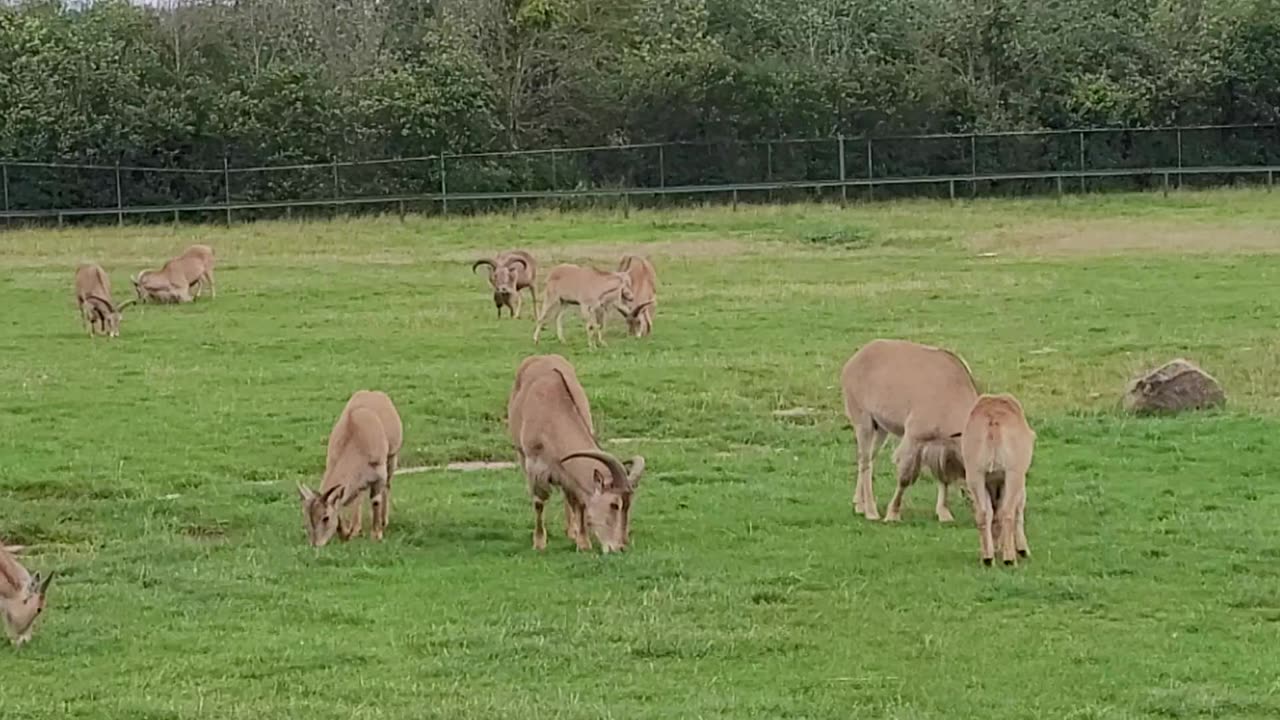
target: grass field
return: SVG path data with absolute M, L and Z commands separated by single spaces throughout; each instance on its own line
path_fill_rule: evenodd
M 810 206 L 454 219 L 367 219 L 299 224 L 10 232 L 0 234 L 0 538 L 29 544 L 28 567 L 60 572 L 36 640 L 20 650 L 0 646 L 0 715 L 5 720 L 60 718 L 1147 718 L 1273 718 L 1280 714 L 1280 496 L 1275 437 L 1280 433 L 1280 200 L 1261 191 L 1225 191 L 1175 195 L 834 207 Z M 397 480 L 387 542 L 306 547 L 294 482 L 319 483 L 328 431 L 352 390 L 383 388 L 397 401 L 407 429 L 402 467 L 513 458 L 504 423 L 506 397 L 517 362 L 535 351 L 563 353 L 577 365 L 606 448 L 649 459 L 634 509 L 631 551 L 610 557 L 574 552 L 554 500 L 546 553 L 531 550 L 532 515 L 518 470 L 424 471 Z M 1017 393 L 1040 437 L 1026 512 L 1033 559 L 1014 570 L 980 567 L 971 513 L 955 496 L 956 525 L 935 522 L 931 480 L 912 488 L 900 526 L 869 523 L 851 513 L 852 437 L 841 412 L 838 370 L 856 347 L 874 337 L 902 337 L 956 348 L 987 389 Z M 577 316 L 567 321 L 570 344 L 532 346 L 530 319 L 495 321 L 482 276 L 468 270 L 480 252 L 527 246 L 543 260 L 614 264 L 624 251 L 647 252 L 660 270 L 660 302 L 651 339 L 627 339 L 615 317 L 608 347 L 590 352 Z M 118 300 L 131 292 L 127 277 L 194 242 L 210 242 L 220 255 L 217 300 L 128 310 L 118 341 L 87 340 L 70 298 L 74 264 L 92 258 L 110 270 Z M 1222 379 L 1230 400 L 1225 411 L 1171 419 L 1132 420 L 1116 410 L 1131 375 L 1176 356 L 1188 356 Z M 888 450 L 876 466 L 881 510 L 893 484 Z

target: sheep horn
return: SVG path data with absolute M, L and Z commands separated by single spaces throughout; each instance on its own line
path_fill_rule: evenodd
M 496 270 L 496 265 L 493 260 L 483 259 L 482 260 L 478 260 L 473 264 L 472 268 L 473 274 L 480 265 L 488 265 L 492 268 Z
M 650 300 L 640 304 L 632 308 L 631 315 L 632 318 L 639 318 L 640 312 L 646 308 L 655 304 L 655 301 Z
M 597 460 L 608 467 L 612 475 L 616 487 L 629 489 L 631 484 L 627 471 L 621 462 L 611 454 L 596 450 L 571 453 L 561 458 L 561 463 L 574 458 L 589 458 Z
M 507 262 L 510 263 L 519 263 L 524 271 L 527 271 L 528 267 L 528 263 L 523 259 L 519 257 L 510 257 Z

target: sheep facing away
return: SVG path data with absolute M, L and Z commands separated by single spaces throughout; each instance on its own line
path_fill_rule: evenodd
M 1017 556 L 1028 557 L 1029 551 L 1024 525 L 1024 514 L 1026 494 L 1026 475 L 1032 463 L 1036 434 L 1028 424 L 1021 404 L 1011 394 L 981 395 L 972 408 L 963 430 L 959 435 L 968 491 L 973 503 L 975 520 L 979 535 L 981 559 L 986 566 L 992 563 L 997 545 L 1005 565 L 1014 565 Z
M 298 486 L 309 543 L 316 547 L 325 546 L 337 533 L 343 541 L 359 534 L 362 528 L 360 501 L 365 496 L 371 506 L 372 523 L 371 536 L 374 540 L 382 540 L 388 522 L 391 485 L 403 439 L 402 423 L 397 410 L 389 397 L 383 392 L 362 390 L 354 393 L 344 407 L 329 436 L 324 476 L 318 492 L 300 484 Z M 350 509 L 350 519 L 343 516 Z
M 946 350 L 902 340 L 876 339 L 859 349 L 842 368 L 841 381 L 846 412 L 856 438 L 856 482 L 852 500 L 855 510 L 871 520 L 879 519 L 872 483 L 874 458 L 890 433 L 902 439 L 893 457 L 897 468 L 897 486 L 883 520 L 899 521 L 904 492 L 914 482 L 923 466 L 939 480 L 935 513 L 942 523 L 955 519 L 946 504 L 949 485 L 964 481 L 965 474 L 956 433 L 961 432 L 979 393 L 967 364 L 958 355 Z
M 543 510 L 554 486 L 561 488 L 566 506 L 566 533 L 581 550 L 591 550 L 593 534 L 606 554 L 622 550 L 629 546 L 629 530 L 634 494 L 646 466 L 643 456 L 632 457 L 629 469 L 615 457 L 599 448 L 585 395 L 571 364 L 559 354 L 527 357 L 518 368 L 508 404 L 508 425 L 519 463 L 523 467 L 535 514 L 533 548 L 544 551 L 547 541 Z

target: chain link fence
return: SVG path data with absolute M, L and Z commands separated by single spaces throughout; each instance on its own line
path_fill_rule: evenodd
M 457 213 L 533 207 L 667 205 L 683 202 L 783 202 L 807 199 L 846 201 L 921 196 L 945 198 L 1216 186 L 1234 183 L 1272 184 L 1280 165 L 1280 125 L 1226 125 L 1135 129 L 1100 129 L 746 141 L 661 143 L 458 154 L 240 168 L 228 160 L 215 169 L 0 160 L 1 216 L 6 225 L 97 220 L 124 222 L 127 217 L 180 221 L 232 221 L 313 213 L 398 212 Z

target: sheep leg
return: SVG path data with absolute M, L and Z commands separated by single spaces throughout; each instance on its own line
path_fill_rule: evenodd
M 387 532 L 387 500 L 388 492 L 387 483 L 380 483 L 379 488 L 369 488 L 370 501 L 374 507 L 372 522 L 374 526 L 369 531 L 370 536 L 380 543 L 383 538 L 383 533 Z
M 216 287 L 214 279 L 214 271 L 210 269 L 205 273 L 205 277 L 209 286 L 211 299 L 216 298 Z
M 949 483 L 939 479 L 938 483 L 937 498 L 935 506 L 935 512 L 937 517 L 940 522 L 945 523 L 954 522 L 954 517 L 948 507 L 948 497 Z
M 1018 507 L 1022 503 L 1024 494 L 1017 485 L 1017 479 L 1012 477 L 1006 477 L 1006 487 L 1001 499 L 997 513 L 999 525 L 999 532 L 998 543 L 1000 548 L 1002 560 L 1005 565 L 1016 565 L 1015 539 Z
M 512 319 L 519 318 L 523 301 L 519 291 L 515 291 L 508 299 L 508 307 L 512 310 Z M 514 299 L 514 307 L 510 304 Z
M 577 526 L 577 536 L 575 539 L 578 550 L 583 551 L 591 551 L 592 545 L 587 527 L 585 503 L 575 502 L 575 511 Z
M 920 456 L 921 450 L 920 444 L 913 440 L 904 438 L 895 455 L 898 469 L 897 474 L 897 487 L 888 507 L 884 518 L 884 522 L 895 522 L 900 521 L 901 507 L 906 489 L 912 485 L 919 475 L 921 460 Z
M 533 535 L 533 546 L 535 550 L 541 551 L 545 550 L 547 540 L 544 522 L 544 510 L 547 498 L 535 496 L 533 500 L 533 506 L 535 517 L 535 525 Z
M 574 508 L 575 503 L 571 496 L 566 494 L 564 498 L 565 534 L 567 538 L 577 541 L 577 517 Z
M 856 478 L 853 499 L 855 512 L 862 513 L 867 520 L 876 520 L 880 517 L 877 509 L 873 491 L 874 458 L 878 453 L 887 437 L 887 433 L 870 423 L 855 426 L 855 458 Z
M 545 325 L 551 311 L 553 303 L 548 302 L 543 305 L 541 312 L 537 314 L 535 324 L 535 329 L 533 337 L 533 342 L 537 344 L 542 330 Z
M 360 534 L 362 527 L 362 520 L 361 505 L 363 493 L 357 495 L 348 506 L 336 509 L 338 516 L 338 533 L 341 539 L 345 541 Z
M 1016 543 L 1017 553 L 1020 557 L 1025 558 L 1029 557 L 1029 545 L 1025 534 L 1024 521 L 1025 499 L 1025 490 L 1020 493 L 1020 500 L 1017 507 L 1015 538 Z M 1021 481 L 1025 484 L 1025 478 Z
M 562 304 L 557 307 L 556 316 L 556 326 L 557 338 L 562 344 L 566 342 L 564 335 L 563 317 L 565 312 L 567 311 L 567 307 Z
M 536 289 L 532 282 L 527 286 L 530 292 L 533 307 L 532 311 L 535 317 L 537 316 L 539 310 Z
M 984 565 L 991 565 L 994 557 L 992 530 L 992 523 L 993 515 L 991 498 L 986 487 L 984 473 L 967 473 L 966 482 L 973 501 L 975 524 L 978 531 L 980 543 L 980 558 Z

